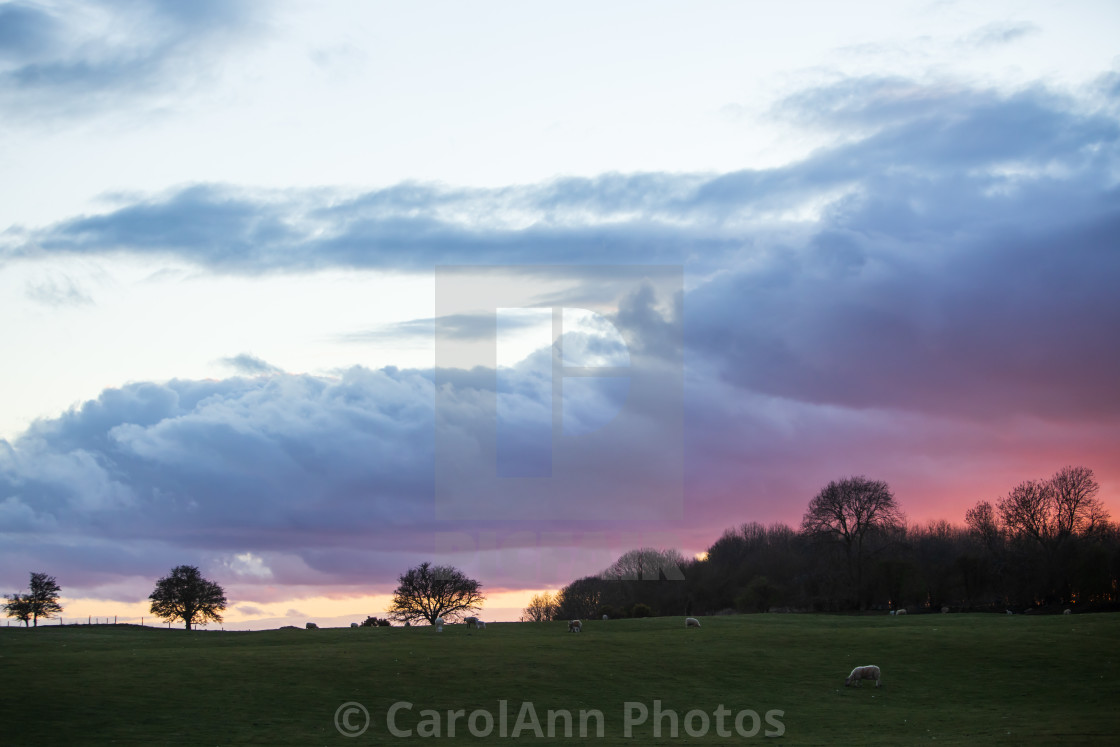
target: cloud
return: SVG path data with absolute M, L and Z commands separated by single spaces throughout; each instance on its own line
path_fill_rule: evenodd
M 259 617 L 267 616 L 271 614 L 267 611 L 259 607 L 248 604 L 237 604 L 235 610 L 240 614 L 244 616 Z
M 124 253 L 185 259 L 212 273 L 298 272 L 336 266 L 427 272 L 436 263 L 569 265 L 677 263 L 686 267 L 686 293 L 670 300 L 639 291 L 618 299 L 608 320 L 640 337 L 629 353 L 656 361 L 683 320 L 686 355 L 684 443 L 686 479 L 686 521 L 668 528 L 700 549 L 730 523 L 746 519 L 795 521 L 817 488 L 840 475 L 862 473 L 888 479 L 909 513 L 959 520 L 963 507 L 1026 478 L 1077 462 L 1097 468 L 1105 487 L 1120 485 L 1111 454 L 1118 438 L 1120 309 L 1113 297 L 1120 281 L 1117 78 L 1105 76 L 1089 98 L 1078 99 L 1036 86 L 1011 92 L 889 78 L 859 78 L 801 91 L 775 109 L 774 116 L 835 133 L 835 143 L 791 164 L 724 174 L 612 174 L 490 189 L 405 184 L 356 195 L 196 185 L 13 235 L 0 257 Z M 33 426 L 11 445 L 0 441 L 0 569 L 12 558 L 53 559 L 90 585 L 115 575 L 158 574 L 181 562 L 197 562 L 264 594 L 258 579 L 230 564 L 244 554 L 272 573 L 271 586 L 388 589 L 404 567 L 433 557 L 441 533 L 518 532 L 506 550 L 532 548 L 538 557 L 579 542 L 544 534 L 587 531 L 575 525 L 440 524 L 434 512 L 433 378 L 453 396 L 447 422 L 469 434 L 495 393 L 492 369 L 417 371 L 351 369 L 334 378 L 286 375 L 269 369 L 267 377 L 129 384 Z M 507 383 L 517 415 L 541 411 L 543 382 L 524 377 Z M 530 587 L 542 571 L 511 561 L 487 572 L 486 583 Z M 589 392 L 572 410 L 590 426 L 596 413 L 619 403 L 617 391 Z M 433 320 L 415 319 L 368 333 L 402 339 L 431 336 Z M 493 319 L 464 315 L 447 326 L 465 340 L 492 329 Z M 441 548 L 467 568 L 485 568 L 487 555 L 447 542 Z M 590 495 L 641 504 L 625 487 Z M 628 434 L 636 444 L 658 443 L 657 427 Z M 482 452 L 465 438 L 456 455 L 468 462 Z M 590 279 L 576 290 L 589 298 L 607 293 Z M 610 473 L 587 477 L 608 486 Z M 597 556 L 590 573 L 611 562 Z M 269 365 L 245 355 L 247 367 Z
M 48 227 L 10 234 L 0 257 L 124 252 L 182 258 L 214 272 L 248 274 L 339 267 L 424 271 L 441 264 L 682 264 L 699 275 L 775 260 L 779 264 L 811 246 L 836 270 L 859 260 L 868 230 L 898 259 L 931 243 L 957 250 L 984 235 L 1052 233 L 1060 226 L 1089 225 L 1108 218 L 1120 122 L 1096 101 L 1082 101 L 1038 87 L 1007 93 L 949 83 L 927 85 L 895 78 L 859 78 L 797 92 L 774 109 L 774 116 L 797 126 L 825 129 L 837 136 L 838 143 L 783 167 L 718 174 L 641 174 L 559 179 L 541 184 L 487 189 L 408 183 L 353 196 L 322 190 L 258 191 L 203 183 L 125 204 L 104 214 L 76 217 Z M 1111 89 L 1102 85 L 1096 95 L 1108 96 Z
M 437 537 L 464 525 L 437 520 L 434 499 L 434 372 L 355 367 L 334 378 L 276 373 L 266 377 L 135 383 L 107 391 L 56 418 L 39 420 L 11 444 L 0 440 L 0 510 L 5 557 L 45 563 L 65 574 L 70 585 L 95 588 L 118 576 L 153 576 L 184 562 L 198 565 L 224 583 L 235 583 L 243 590 L 268 585 L 332 588 L 384 586 L 405 568 L 437 553 Z M 450 424 L 476 434 L 493 415 L 477 386 L 494 389 L 495 371 L 445 372 Z M 640 503 L 644 494 L 612 461 L 604 471 L 584 476 L 599 489 L 573 502 L 572 515 L 579 518 L 606 493 L 618 507 Z M 552 395 L 551 383 L 513 373 L 516 402 L 533 403 Z M 633 461 L 631 445 L 658 435 L 635 432 L 616 447 L 620 466 Z M 490 503 L 506 501 L 505 516 L 522 498 L 513 494 L 489 497 Z M 505 568 L 499 581 L 518 578 L 518 568 Z M 464 457 L 479 449 L 468 440 L 462 443 Z M 642 470 L 655 479 L 657 466 Z
M 284 372 L 280 368 L 250 354 L 243 353 L 236 356 L 221 359 L 222 363 L 245 375 L 266 375 L 280 373 Z
M 6 121 L 29 121 L 101 110 L 141 96 L 162 94 L 186 84 L 207 69 L 201 61 L 236 39 L 248 37 L 259 24 L 251 5 L 240 0 L 206 0 L 182 4 L 173 0 L 111 0 L 43 2 L 17 2 L 0 4 L 0 102 L 4 102 Z
M 1120 326 L 1120 309 L 1108 300 L 1120 273 L 1120 258 L 1113 249 L 1120 222 L 1114 177 L 1120 128 L 1110 116 L 1072 111 L 1072 102 L 1035 89 L 1004 97 L 982 92 L 922 88 L 897 81 L 875 81 L 805 92 L 786 105 L 825 113 L 832 120 L 854 128 L 881 125 L 874 134 L 791 167 L 777 190 L 803 180 L 816 185 L 853 179 L 850 195 L 825 207 L 812 231 L 769 242 L 750 265 L 733 268 L 687 297 L 686 343 L 699 355 L 721 360 L 722 375 L 745 389 L 822 404 L 910 409 L 969 417 L 1006 417 L 1027 413 L 1045 418 L 1110 419 L 1119 413 L 1108 383 L 1120 373 L 1120 354 L 1106 342 Z
M 958 46 L 982 48 L 1007 44 L 1018 40 L 1027 36 L 1039 33 L 1041 29 L 1035 24 L 1028 22 L 994 22 L 979 28 L 958 42 Z
M 38 282 L 32 282 L 27 285 L 26 292 L 27 297 L 43 305 L 56 307 L 67 306 L 84 306 L 93 304 L 93 298 L 71 278 L 67 276 L 50 277 Z

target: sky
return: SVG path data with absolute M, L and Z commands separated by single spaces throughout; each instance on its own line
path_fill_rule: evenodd
M 966 508 L 1073 463 L 1093 468 L 1114 518 L 1120 516 L 1120 302 L 1120 53 L 1120 8 L 1113 2 L 757 2 L 473 3 L 0 0 L 0 591 L 21 591 L 31 570 L 57 576 L 67 617 L 142 618 L 154 581 L 178 564 L 195 565 L 228 591 L 227 629 L 346 623 L 384 614 L 398 575 L 423 560 L 460 566 L 490 593 L 482 619 L 514 620 L 530 595 L 603 569 L 625 550 L 652 545 L 699 554 L 726 529 L 749 521 L 798 523 L 809 501 L 829 480 L 860 474 L 887 481 L 910 522 L 962 521 Z

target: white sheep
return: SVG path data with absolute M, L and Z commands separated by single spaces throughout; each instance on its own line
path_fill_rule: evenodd
M 943 606 L 941 609 L 941 613 L 945 614 L 950 612 L 950 610 L 948 606 Z
M 908 611 L 904 608 L 900 608 L 902 609 L 898 609 L 896 614 L 899 615 L 906 615 Z
M 1063 611 L 1063 615 L 1067 615 L 1071 614 L 1071 609 L 1068 608 Z
M 1011 615 L 1015 614 L 1011 610 L 1007 609 L 1005 611 L 1007 615 Z
M 609 619 L 607 614 L 603 614 L 602 619 L 603 620 L 605 621 Z
M 480 619 L 476 619 L 475 624 L 475 628 L 478 629 L 485 629 L 486 627 L 486 623 Z
M 437 617 L 434 622 L 436 628 L 436 632 L 442 632 L 442 628 L 444 624 L 444 618 L 440 617 Z
M 685 620 L 686 628 L 701 628 L 700 621 L 695 618 L 690 617 Z
M 892 616 L 896 615 L 896 610 L 892 610 L 888 613 Z
M 478 622 L 478 618 L 475 616 L 470 616 L 463 619 L 463 623 L 468 626 L 474 625 Z
M 574 620 L 570 620 L 568 624 L 568 631 L 571 632 L 580 633 L 582 629 L 582 624 L 580 620 L 576 619 Z
M 880 687 L 880 681 L 881 675 L 879 666 L 874 665 L 856 666 L 845 680 L 845 687 L 849 686 L 855 681 L 857 687 L 862 686 L 862 680 L 874 680 L 876 688 Z

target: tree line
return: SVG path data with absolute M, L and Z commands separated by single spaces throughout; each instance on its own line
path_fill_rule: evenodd
M 764 612 L 775 609 L 836 612 L 876 609 L 984 610 L 1065 608 L 1114 609 L 1120 604 L 1120 525 L 1110 522 L 1091 468 L 1069 466 L 1047 479 L 1024 481 L 995 502 L 981 501 L 966 512 L 962 525 L 939 519 L 920 526 L 909 524 L 888 484 L 861 476 L 832 481 L 809 502 L 799 527 L 751 522 L 728 530 L 697 558 L 686 558 L 676 550 L 641 548 L 630 551 L 601 573 L 575 580 L 556 593 L 535 596 L 521 616 L 526 621 L 596 617 Z

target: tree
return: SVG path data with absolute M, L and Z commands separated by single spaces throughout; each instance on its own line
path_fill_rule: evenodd
M 1100 488 L 1094 477 L 1092 468 L 1067 466 L 1058 471 L 1051 479 L 1055 509 L 1055 521 L 1058 534 L 1063 537 L 1073 534 L 1088 535 L 1105 525 L 1108 519 L 1108 513 L 1101 501 L 1095 497 Z
M 22 621 L 27 627 L 32 616 L 32 607 L 30 599 L 27 595 L 17 594 L 12 594 L 5 597 L 7 601 L 4 606 L 7 616 L 16 618 L 18 621 Z
M 399 622 L 411 622 L 425 620 L 434 626 L 436 618 L 447 616 L 460 616 L 466 613 L 479 611 L 485 598 L 480 582 L 468 577 L 458 569 L 448 566 L 432 566 L 430 562 L 424 562 L 420 566 L 410 569 L 399 577 L 399 585 L 394 593 L 393 603 L 389 609 L 389 617 Z
M 802 521 L 802 529 L 806 534 L 818 539 L 838 541 L 843 548 L 847 563 L 849 579 L 853 586 L 860 609 L 865 606 L 863 577 L 865 560 L 868 550 L 868 539 L 876 532 L 901 525 L 903 515 L 886 483 L 859 476 L 830 482 L 810 503 Z
M 1108 512 L 1096 496 L 1100 489 L 1090 468 L 1067 466 L 1058 471 L 1048 480 L 1027 480 L 1016 486 L 998 504 L 999 516 L 1019 555 L 1040 567 L 1033 569 L 1022 566 L 1029 581 L 1030 594 L 1048 601 L 1066 603 L 1072 597 L 1072 578 L 1081 546 L 1108 527 Z
M 183 620 L 188 631 L 193 625 L 210 621 L 221 622 L 222 618 L 219 613 L 227 608 L 227 600 L 221 586 L 202 577 L 197 567 L 183 565 L 173 568 L 169 575 L 158 580 L 154 590 L 149 597 L 151 604 L 150 610 L 152 614 L 169 621 Z
M 685 580 L 681 568 L 685 561 L 683 555 L 676 549 L 639 548 L 625 553 L 621 556 L 609 567 L 599 575 L 606 580 L 617 580 L 621 581 L 632 580 L 658 581 L 663 577 L 668 580 Z
M 1054 547 L 1074 535 L 1086 535 L 1107 524 L 1108 513 L 1101 501 L 1095 497 L 1100 488 L 1090 468 L 1068 466 L 1058 471 L 1050 480 L 1028 480 L 1019 484 L 998 504 L 1000 518 L 1013 536 L 1031 538 L 1045 547 Z
M 36 573 L 32 572 L 30 580 L 30 591 L 27 596 L 30 606 L 33 623 L 36 627 L 39 616 L 48 619 L 62 612 L 62 608 L 58 601 L 60 588 L 55 578 L 45 573 Z
M 967 510 L 965 516 L 966 524 L 975 536 L 980 539 L 987 549 L 994 552 L 998 548 L 1002 535 L 1002 530 L 997 520 L 995 511 L 990 503 L 986 501 L 980 501 L 972 508 Z
M 520 617 L 520 622 L 544 622 L 553 620 L 557 609 L 555 598 L 552 594 L 546 592 L 539 595 L 534 595 Z
M 604 602 L 604 588 L 609 582 L 604 581 L 600 576 L 588 576 L 576 580 L 561 589 L 555 597 L 556 609 L 555 615 L 560 619 L 586 619 L 595 615 Z

